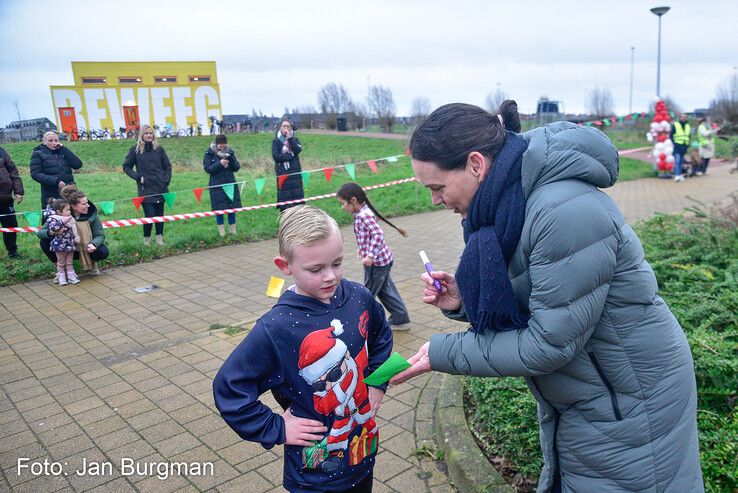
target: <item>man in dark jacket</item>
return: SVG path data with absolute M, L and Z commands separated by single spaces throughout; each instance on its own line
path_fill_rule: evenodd
M 4 149 L 0 147 L 0 224 L 4 227 L 9 228 L 18 226 L 17 219 L 14 207 L 14 201 L 19 204 L 22 202 L 24 194 L 23 184 L 16 166 L 10 157 Z M 3 240 L 10 259 L 19 259 L 21 255 L 17 254 L 16 233 L 11 233 L 3 232 Z
M 278 194 L 278 202 L 303 199 L 304 195 L 301 172 L 301 165 L 299 155 L 303 149 L 298 138 L 294 136 L 291 124 L 288 120 L 283 120 L 272 144 L 272 153 L 275 164 L 275 172 L 277 176 Z M 296 202 L 292 204 L 277 206 L 280 211 L 296 205 L 300 205 L 305 202 Z
M 44 134 L 42 144 L 36 147 L 33 152 L 30 163 L 30 170 L 31 178 L 41 184 L 41 208 L 46 207 L 49 198 L 60 198 L 59 189 L 65 185 L 75 183 L 72 171 L 80 169 L 84 163 L 70 150 L 61 144 L 56 133 L 49 131 Z

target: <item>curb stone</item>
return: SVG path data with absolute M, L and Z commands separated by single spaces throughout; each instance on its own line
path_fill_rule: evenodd
M 435 425 L 438 443 L 444 454 L 444 461 L 447 465 L 449 474 L 455 487 L 461 492 L 490 493 L 515 493 L 515 489 L 508 485 L 502 477 L 487 459 L 476 443 L 474 438 L 469 430 L 463 407 L 463 377 L 454 375 L 444 375 L 438 397 L 435 420 Z

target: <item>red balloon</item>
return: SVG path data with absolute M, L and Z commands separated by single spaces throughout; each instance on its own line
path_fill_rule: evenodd
M 663 116 L 660 114 L 656 114 L 654 118 L 654 121 L 658 123 L 662 122 L 663 120 Z
M 673 169 L 673 165 L 669 163 L 666 163 L 666 170 L 668 171 L 672 171 Z
M 666 158 L 666 154 L 665 153 L 661 153 L 660 155 L 659 153 L 659 159 L 661 162 L 665 162 Z
M 662 161 L 658 163 L 657 168 L 660 171 L 665 171 L 666 169 L 666 163 Z
M 669 122 L 671 121 L 671 117 L 667 114 L 664 118 L 664 121 Z
M 667 134 L 662 132 L 657 136 L 657 141 L 659 142 L 663 142 L 667 140 Z

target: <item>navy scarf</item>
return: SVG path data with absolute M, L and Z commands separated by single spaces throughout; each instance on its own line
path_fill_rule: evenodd
M 490 170 L 472 199 L 466 218 L 463 222 L 465 246 L 456 274 L 456 278 L 468 318 L 475 332 L 513 330 L 527 326 L 528 313 L 522 313 L 518 307 L 508 273 L 507 266 L 519 242 L 525 217 L 525 200 L 522 189 L 521 178 L 522 157 L 528 146 L 523 138 L 508 131 L 507 141 L 495 159 Z

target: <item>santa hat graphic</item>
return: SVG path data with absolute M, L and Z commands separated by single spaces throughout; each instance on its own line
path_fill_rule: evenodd
M 346 344 L 336 337 L 343 333 L 343 324 L 335 318 L 331 323 L 331 327 L 310 333 L 303 341 L 300 347 L 298 363 L 299 373 L 310 386 L 326 373 L 342 361 L 347 350 Z

